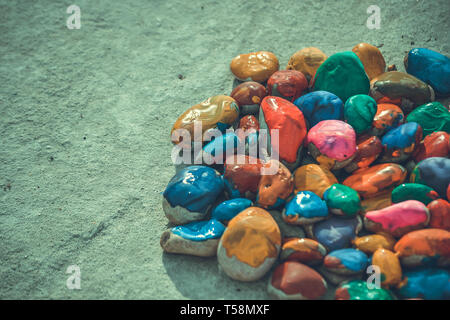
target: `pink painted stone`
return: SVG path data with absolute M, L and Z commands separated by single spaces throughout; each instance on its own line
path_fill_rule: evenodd
M 315 125 L 308 133 L 306 144 L 313 143 L 320 152 L 329 158 L 341 161 L 348 159 L 356 152 L 356 135 L 354 129 L 348 124 L 339 120 L 324 120 Z
M 367 212 L 364 219 L 365 228 L 373 232 L 387 232 L 394 236 L 399 237 L 411 231 L 423 228 L 428 224 L 430 216 L 429 211 L 423 203 L 416 200 L 407 200 L 379 210 Z

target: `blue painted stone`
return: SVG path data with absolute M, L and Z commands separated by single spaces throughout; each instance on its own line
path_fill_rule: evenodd
M 294 104 L 301 110 L 309 124 L 309 128 L 311 128 L 321 121 L 326 120 L 343 120 L 343 112 L 344 108 L 342 100 L 334 94 L 326 91 L 315 91 L 302 96 L 295 100 Z
M 381 141 L 382 145 L 389 149 L 397 149 L 402 148 L 400 149 L 406 148 L 410 146 L 415 142 L 416 136 L 419 126 L 416 122 L 410 122 L 403 124 L 398 127 L 393 129 L 389 131 L 382 137 Z
M 203 166 L 189 166 L 179 171 L 170 181 L 163 194 L 164 198 L 169 202 L 170 206 L 174 207 L 179 206 L 193 212 L 205 213 L 209 206 L 213 204 L 219 194 L 223 191 L 224 187 L 223 179 L 217 171 L 209 167 Z
M 450 273 L 448 270 L 432 268 L 427 269 L 423 269 L 404 272 L 404 282 L 402 282 L 398 291 L 399 296 L 406 299 L 409 298 L 419 298 L 433 300 L 450 299 Z
M 336 250 L 331 252 L 325 257 L 324 264 L 325 268 L 338 268 L 342 270 L 347 270 L 351 272 L 357 273 L 365 271 L 369 263 L 369 259 L 367 255 L 363 252 L 359 250 L 351 248 L 344 249 Z
M 225 158 L 225 154 L 228 149 L 233 149 L 237 147 L 239 140 L 235 133 L 233 132 L 229 132 L 217 137 L 212 141 L 207 144 L 203 147 L 204 152 L 205 152 L 212 155 L 213 156 L 219 155 L 223 155 L 223 158 Z
M 326 218 L 329 214 L 327 206 L 325 201 L 321 199 L 318 195 L 310 191 L 300 191 L 295 195 L 293 199 L 286 204 L 286 208 L 283 212 L 283 219 L 287 222 L 293 224 L 300 224 L 309 223 Z
M 212 218 L 221 221 L 228 221 L 235 217 L 238 214 L 247 208 L 252 206 L 252 202 L 248 199 L 244 198 L 237 198 L 235 199 L 227 200 L 219 204 L 212 212 Z
M 442 157 L 432 157 L 423 160 L 418 163 L 412 172 L 410 182 L 415 183 L 419 183 L 424 184 L 430 187 L 436 191 L 444 200 L 447 196 L 447 189 L 450 183 L 450 159 Z
M 174 227 L 171 229 L 172 233 L 181 237 L 187 240 L 196 241 L 203 241 L 211 239 L 216 239 L 220 238 L 225 230 L 225 227 L 222 223 L 215 219 L 213 219 L 206 221 L 198 221 L 189 223 L 185 225 Z
M 450 95 L 450 58 L 435 51 L 424 48 L 417 48 L 410 50 L 405 60 L 405 66 L 407 73 L 411 74 L 431 86 L 435 92 L 437 96 L 445 97 Z
M 345 219 L 334 217 L 329 218 L 326 220 L 315 223 L 312 227 L 312 233 L 316 240 L 326 247 L 331 251 L 345 248 L 350 246 L 351 242 L 357 235 L 362 226 L 360 218 L 356 216 L 355 218 Z

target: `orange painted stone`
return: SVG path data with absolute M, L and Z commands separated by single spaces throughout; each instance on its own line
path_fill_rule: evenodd
M 379 233 L 377 234 L 372 234 L 356 238 L 352 242 L 355 247 L 356 248 L 368 254 L 373 254 L 376 250 L 381 249 L 393 250 L 396 242 L 395 238 L 390 235 L 386 233 Z
M 295 239 L 290 239 L 283 244 L 281 253 L 280 257 L 282 261 L 295 261 L 303 263 L 310 265 L 316 265 L 321 263 L 323 259 L 327 252 L 324 246 L 318 242 L 312 239 L 304 238 L 293 238 Z
M 302 72 L 306 76 L 308 80 L 313 78 L 317 70 L 322 63 L 329 57 L 319 49 L 314 47 L 309 47 L 300 50 L 293 54 L 289 60 L 286 70 L 296 70 Z
M 383 164 L 380 164 L 367 168 L 360 169 L 356 171 L 342 183 L 354 189 L 359 193 L 361 197 L 366 199 L 388 191 L 404 182 L 408 171 L 400 165 L 392 163 L 387 163 Z
M 388 191 L 368 198 L 366 199 L 362 199 L 361 202 L 362 211 L 361 211 L 363 215 L 368 212 L 370 211 L 379 210 L 387 207 L 391 205 L 392 205 L 391 192 L 389 189 Z
M 413 158 L 417 163 L 425 159 L 432 157 L 448 157 L 450 154 L 450 135 L 443 131 L 436 131 L 426 136 L 420 143 L 415 150 L 413 154 Z
M 224 175 L 225 189 L 230 198 L 237 198 L 244 197 L 252 199 L 257 196 L 256 195 L 261 177 L 261 169 L 264 163 L 259 159 L 248 156 L 240 155 L 236 155 L 226 158 L 224 168 Z
M 403 112 L 400 107 L 394 104 L 390 103 L 382 103 L 379 100 L 377 106 L 377 111 L 374 117 L 372 125 L 371 134 L 379 136 L 383 135 L 387 131 L 400 125 L 404 123 L 405 118 Z
M 352 172 L 359 169 L 369 167 L 378 157 L 382 150 L 382 145 L 380 139 L 376 136 L 364 135 L 360 135 L 356 140 L 357 148 L 355 156 L 351 162 L 344 168 L 348 172 Z
M 430 217 L 431 215 L 429 226 L 432 228 L 444 229 L 445 230 L 450 231 L 450 203 L 443 199 L 438 199 L 429 203 L 427 206 L 430 212 Z
M 309 164 L 299 167 L 294 173 L 294 183 L 295 187 L 294 192 L 297 193 L 300 191 L 309 191 L 313 192 L 319 196 L 319 197 L 323 198 L 323 193 L 332 185 L 338 183 L 338 181 L 331 171 L 327 169 L 316 164 Z
M 370 81 L 371 80 L 378 76 L 386 71 L 386 64 L 383 56 L 380 50 L 376 47 L 367 43 L 360 43 L 351 50 L 358 56 L 362 63 L 364 67 L 366 73 Z
M 441 266 L 443 267 L 450 266 L 450 232 L 445 230 L 440 229 L 430 228 L 410 232 L 402 237 L 395 245 L 394 249 L 400 259 L 402 266 L 408 267 L 429 266 Z
M 258 189 L 258 193 L 256 202 L 258 206 L 268 209 L 275 209 L 283 205 L 288 198 L 292 194 L 294 187 L 294 180 L 290 171 L 280 162 L 276 160 L 271 160 L 267 163 L 265 163 L 263 169 L 276 168 L 275 174 L 262 174 Z
M 277 258 L 281 247 L 281 237 L 280 230 L 277 224 L 270 214 L 266 210 L 256 207 L 249 207 L 233 218 L 229 223 L 219 243 L 217 254 L 219 264 L 224 272 L 230 277 L 237 280 L 246 281 L 253 281 L 259 279 L 270 269 Z
M 380 267 L 381 277 L 381 285 L 388 288 L 392 286 L 398 285 L 402 280 L 402 270 L 401 265 L 399 259 L 394 252 L 386 249 L 381 248 L 376 250 L 372 257 L 372 265 Z
M 232 59 L 230 66 L 230 68 L 235 77 L 242 81 L 246 81 L 250 80 L 261 83 L 265 81 L 275 72 L 279 69 L 279 62 L 276 56 L 272 52 L 264 51 L 259 51 L 246 54 L 241 54 Z

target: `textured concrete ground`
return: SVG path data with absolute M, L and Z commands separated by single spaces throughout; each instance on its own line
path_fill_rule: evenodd
M 163 254 L 159 244 L 159 237 L 167 225 L 161 206 L 161 193 L 174 172 L 170 159 L 169 131 L 176 118 L 187 108 L 213 95 L 230 93 L 233 83 L 228 63 L 236 54 L 267 49 L 276 53 L 283 69 L 294 52 L 306 46 L 317 46 L 328 54 L 350 49 L 358 42 L 367 42 L 380 46 L 388 64 L 396 64 L 401 71 L 404 54 L 413 47 L 428 47 L 448 55 L 450 51 L 450 13 L 448 0 L 393 1 L 377 0 L 314 1 L 310 0 L 250 1 L 130 1 L 27 1 L 17 2 L 0 0 L 0 298 L 103 299 L 265 299 L 267 278 L 255 283 L 242 283 L 231 280 L 218 272 L 216 260 Z M 69 30 L 66 26 L 66 7 L 76 3 L 81 9 L 81 30 Z M 367 9 L 373 3 L 381 8 L 381 30 L 370 30 L 366 27 Z M 68 265 L 78 265 L 81 270 L 81 290 L 69 290 L 66 286 Z

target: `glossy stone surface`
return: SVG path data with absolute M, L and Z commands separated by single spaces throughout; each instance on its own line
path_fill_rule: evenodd
M 236 130 L 236 134 L 242 142 L 246 137 L 247 139 L 251 138 L 251 135 L 258 132 L 260 128 L 258 119 L 255 116 L 251 115 L 247 115 L 243 117 L 242 117 L 239 123 L 238 130 Z
M 402 237 L 395 245 L 394 249 L 400 259 L 402 266 L 410 267 L 427 266 L 450 266 L 450 232 L 445 230 L 430 228 L 410 232 Z
M 367 212 L 364 218 L 364 225 L 366 229 L 375 233 L 380 232 L 388 233 L 395 237 L 400 237 L 411 231 L 421 229 L 427 226 L 430 218 L 429 211 L 423 203 L 415 200 L 409 200 L 394 204 L 386 208 L 375 211 Z
M 398 258 L 393 251 L 381 248 L 375 251 L 372 257 L 371 264 L 380 268 L 381 278 L 381 286 L 389 288 L 398 285 L 402 279 L 402 270 L 400 262 Z
M 354 274 L 361 273 L 365 271 L 368 265 L 369 259 L 367 255 L 363 252 L 359 250 L 351 248 L 346 248 L 332 251 L 327 255 L 325 256 L 323 264 L 324 268 L 331 272 L 344 275 Z
M 179 171 L 169 182 L 163 194 L 163 206 L 164 212 L 169 221 L 175 224 L 182 224 L 193 221 L 202 219 L 211 207 L 218 196 L 224 190 L 224 183 L 219 173 L 214 169 L 204 166 L 191 166 Z
M 450 135 L 443 131 L 438 131 L 430 134 L 425 137 L 416 148 L 413 154 L 414 161 L 419 162 L 425 159 L 433 157 L 449 157 L 450 153 Z
M 356 140 L 357 148 L 355 156 L 349 164 L 344 168 L 348 172 L 352 172 L 359 169 L 368 167 L 377 159 L 381 152 L 383 148 L 382 147 L 381 140 L 376 136 L 372 136 L 365 134 L 358 136 Z
M 391 292 L 383 288 L 377 288 L 369 289 L 367 285 L 366 281 L 357 280 L 353 280 L 342 284 L 336 289 L 335 296 L 335 300 L 395 300 Z
M 383 135 L 386 132 L 400 125 L 404 122 L 405 118 L 402 109 L 396 105 L 391 103 L 377 103 L 377 111 L 374 117 L 372 125 L 371 134 L 379 136 Z
M 329 92 L 325 91 L 315 91 L 306 94 L 295 100 L 294 104 L 301 110 L 305 117 L 309 128 L 313 127 L 318 123 L 324 120 L 343 120 L 343 110 L 344 108 L 343 103 L 340 98 L 333 94 Z
M 308 80 L 313 78 L 316 72 L 319 67 L 328 57 L 319 49 L 314 47 L 308 47 L 300 50 L 293 54 L 289 60 L 286 69 L 289 70 L 296 70 L 302 72 L 306 76 Z
M 422 128 L 424 137 L 436 131 L 444 131 L 450 133 L 450 111 L 439 102 L 431 102 L 420 106 L 415 109 L 407 116 L 406 120 L 409 122 L 415 122 L 419 124 Z
M 263 164 L 260 159 L 247 156 L 243 156 L 242 162 L 240 156 L 231 156 L 226 159 L 224 167 L 224 183 L 226 192 L 230 198 L 239 198 L 244 197 L 252 199 L 256 197 L 256 195 L 261 177 L 261 171 Z
M 258 114 L 260 104 L 262 100 L 266 95 L 266 88 L 258 82 L 251 81 L 247 81 L 240 84 L 233 89 L 230 95 L 233 99 L 235 99 L 238 105 L 240 110 L 240 114 L 246 115 L 247 114 Z
M 252 206 L 252 202 L 248 199 L 244 198 L 234 198 L 236 199 L 227 200 L 221 203 L 216 207 L 214 209 L 211 214 L 212 219 L 216 219 L 222 223 L 227 222 L 233 218 L 238 214 L 247 208 Z
M 352 217 L 359 213 L 361 209 L 361 203 L 360 198 L 357 192 L 353 189 L 347 186 L 340 184 L 334 184 L 324 192 L 324 200 L 325 200 L 329 210 L 334 214 L 346 217 Z
M 418 163 L 414 169 L 410 176 L 410 182 L 424 184 L 434 189 L 442 198 L 446 198 L 447 189 L 450 183 L 450 159 L 442 157 L 432 157 L 424 160 Z
M 397 203 L 408 200 L 416 200 L 421 202 L 425 205 L 427 205 L 432 201 L 438 198 L 439 196 L 433 189 L 427 186 L 422 184 L 412 183 L 405 183 L 396 187 L 392 192 L 391 198 L 393 203 Z
M 234 132 L 228 132 L 217 137 L 213 140 L 205 144 L 202 154 L 203 160 L 207 165 L 218 164 L 223 164 L 228 153 L 229 154 L 234 154 L 239 142 L 239 138 L 237 136 Z
M 392 251 L 396 242 L 395 238 L 390 235 L 391 234 L 385 233 L 379 233 L 375 234 L 371 234 L 355 238 L 352 242 L 355 247 L 356 248 L 368 254 L 372 254 L 379 249 L 386 249 Z
M 350 176 L 344 180 L 342 184 L 346 185 L 356 190 L 362 198 L 369 198 L 377 195 L 392 189 L 403 182 L 405 180 L 407 173 L 406 169 L 400 165 L 392 163 L 387 163 L 385 164 L 380 164 L 367 168 L 357 170 Z
M 306 238 L 293 238 L 283 243 L 280 258 L 283 261 L 295 261 L 309 265 L 316 265 L 321 263 L 327 252 L 325 248 L 318 242 L 314 240 Z
M 438 52 L 425 48 L 414 48 L 408 52 L 404 60 L 405 69 L 409 74 L 413 75 L 431 86 L 438 96 L 445 97 L 450 95 L 450 58 Z
M 419 124 L 415 122 L 408 122 L 388 131 L 381 139 L 381 143 L 383 147 L 382 155 L 380 156 L 379 161 L 383 163 L 395 162 L 397 163 L 405 161 L 412 155 L 416 147 L 422 139 L 422 130 Z
M 276 56 L 272 52 L 264 51 L 258 51 L 245 54 L 241 54 L 232 59 L 230 66 L 231 71 L 235 76 L 238 80 L 245 81 L 250 80 L 261 83 L 265 81 L 275 72 L 279 69 L 279 62 Z
M 346 122 L 352 126 L 356 133 L 356 134 L 360 134 L 370 129 L 375 115 L 377 111 L 377 104 L 375 100 L 371 97 L 367 95 L 362 94 L 352 96 L 345 102 L 344 109 L 344 118 Z
M 338 169 L 343 167 L 351 161 L 356 151 L 356 134 L 352 127 L 348 124 L 339 120 L 323 120 L 309 130 L 306 140 L 306 144 L 308 145 L 308 149 L 311 154 L 319 164 L 329 169 Z
M 263 209 L 255 207 L 250 207 L 241 212 L 230 221 L 220 241 L 217 253 L 218 262 L 223 271 L 230 277 L 236 280 L 245 281 L 253 281 L 262 277 L 271 267 L 278 257 L 281 245 L 281 236 L 279 228 L 275 221 L 268 212 Z
M 310 164 L 299 167 L 294 173 L 294 180 L 295 188 L 294 192 L 297 193 L 301 191 L 309 191 L 313 192 L 322 198 L 325 191 L 332 185 L 339 182 L 330 170 L 316 164 Z
M 433 89 L 425 83 L 413 76 L 399 71 L 392 71 L 381 74 L 371 81 L 370 94 L 376 101 L 384 97 L 391 99 L 401 99 L 401 104 L 400 106 L 405 115 L 412 111 L 415 107 L 434 100 L 435 98 Z
M 450 231 L 450 203 L 447 201 L 442 199 L 438 199 L 428 203 L 427 207 L 430 212 L 430 217 L 431 215 L 429 226 L 432 228 L 444 229 L 445 230 Z
M 443 299 L 450 300 L 450 272 L 447 270 L 435 268 L 425 268 L 423 269 L 406 271 L 404 274 L 404 280 L 399 288 L 398 293 L 401 298 L 408 299 L 417 299 L 415 298 L 432 300 Z
M 392 204 L 391 197 L 391 190 L 389 189 L 379 194 L 377 194 L 361 200 L 361 205 L 362 209 L 361 213 L 364 215 L 368 212 L 385 208 L 391 205 Z
M 364 69 L 369 79 L 370 80 L 386 71 L 386 64 L 383 56 L 378 48 L 370 44 L 366 43 L 361 43 L 356 45 L 352 50 L 358 57 L 361 61 L 364 67 Z
M 302 72 L 294 70 L 279 70 L 270 76 L 267 82 L 267 94 L 270 96 L 277 96 L 285 99 L 291 102 L 293 102 L 303 94 L 308 87 L 308 82 L 306 78 Z
M 324 201 L 318 196 L 312 192 L 308 191 L 300 191 L 287 203 L 285 208 L 282 214 L 284 220 L 288 223 L 293 224 L 297 224 L 302 225 L 312 223 L 325 219 L 329 214 L 327 206 L 325 201 Z
M 327 288 L 326 282 L 318 272 L 307 266 L 298 262 L 292 261 L 287 261 L 276 267 L 269 281 L 268 288 L 268 292 L 271 297 L 284 300 L 314 300 L 319 299 L 325 295 Z
M 364 70 L 364 67 L 356 54 L 349 51 L 334 54 L 321 64 L 316 73 L 312 83 L 313 90 L 316 91 L 321 90 L 330 92 L 338 96 L 343 101 L 347 101 L 348 98 L 354 95 L 361 94 L 368 94 L 370 85 L 369 80 Z

